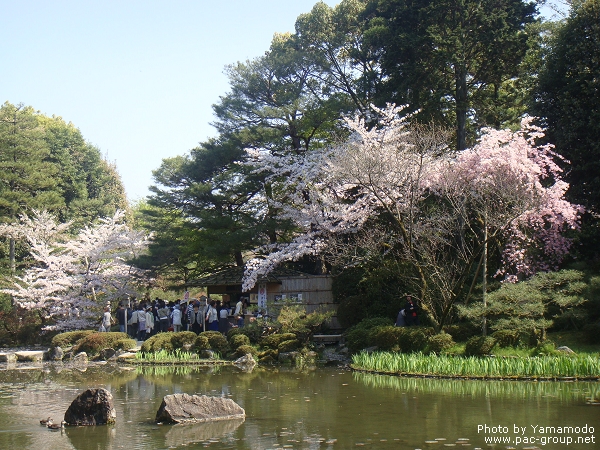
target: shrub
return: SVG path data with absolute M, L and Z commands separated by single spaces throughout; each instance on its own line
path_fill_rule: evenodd
M 181 331 L 183 332 L 166 333 L 171 335 L 171 342 L 174 349 L 183 349 L 187 345 L 193 345 L 195 341 L 197 336 L 194 332 L 190 331 Z
M 502 348 L 513 347 L 517 345 L 519 341 L 519 335 L 517 331 L 513 330 L 498 330 L 491 335 L 496 341 L 498 345 Z
M 259 361 L 263 361 L 265 358 L 270 361 L 268 362 L 276 361 L 278 358 L 278 351 L 273 349 L 267 349 L 267 350 L 260 352 L 258 352 L 258 355 Z
M 482 335 L 478 337 L 474 337 L 468 340 L 466 344 L 464 354 L 467 356 L 478 356 L 489 355 L 496 344 L 496 340 L 490 336 L 483 337 Z
M 233 337 L 234 336 L 242 334 L 244 334 L 242 330 L 243 330 L 243 328 L 235 327 L 229 329 L 226 335 L 229 342 L 230 341 L 231 343 L 231 340 Z
M 250 345 L 240 345 L 236 350 L 234 354 L 234 357 L 238 358 L 243 356 L 247 354 L 250 354 L 254 357 L 256 357 L 258 353 L 256 349 Z
M 229 350 L 229 345 L 225 336 L 217 331 L 206 331 L 199 334 L 199 336 L 206 336 L 210 345 L 210 348 L 221 355 L 225 355 Z
M 241 346 L 247 345 L 246 346 L 250 345 L 250 340 L 246 335 L 242 334 L 236 334 L 229 338 L 230 345 L 232 349 L 236 350 Z
M 377 346 L 379 350 L 386 351 L 400 351 L 401 349 L 400 345 L 401 335 L 405 332 L 405 328 L 392 326 L 381 326 L 375 328 L 372 333 L 372 341 L 373 345 Z
M 443 331 L 451 335 L 454 340 L 458 342 L 465 342 L 469 339 L 480 334 L 481 330 L 476 326 L 469 322 L 451 325 L 443 327 Z
M 289 352 L 297 350 L 301 345 L 300 341 L 296 339 L 292 339 L 290 340 L 286 340 L 279 343 L 278 347 L 278 351 L 281 353 Z
M 281 333 L 279 334 L 275 334 L 263 337 L 260 341 L 260 344 L 262 347 L 277 350 L 280 343 L 284 341 L 292 340 L 296 339 L 296 335 L 293 333 Z
M 145 340 L 141 347 L 141 351 L 145 353 L 154 352 L 158 351 L 163 350 L 170 353 L 174 351 L 173 345 L 171 341 L 171 337 L 172 333 L 159 333 Z
M 403 353 L 420 352 L 425 351 L 430 337 L 435 335 L 435 330 L 430 327 L 418 327 L 413 326 L 409 327 L 400 327 L 401 332 L 399 335 L 399 344 L 400 348 Z
M 441 332 L 441 333 L 428 337 L 427 348 L 428 352 L 431 353 L 439 354 L 444 351 L 449 349 L 456 344 L 449 333 Z
M 551 341 L 547 341 L 538 344 L 531 352 L 531 356 L 554 356 L 561 355 L 561 352 L 557 351 L 555 344 Z
M 73 331 L 61 333 L 56 335 L 52 338 L 51 345 L 54 347 L 59 347 L 63 348 L 70 347 L 78 343 L 82 339 L 91 334 L 96 333 L 96 331 L 92 330 L 76 330 L 78 331 Z
M 94 332 L 89 334 L 79 341 L 72 349 L 73 353 L 85 352 L 89 355 L 96 355 L 100 353 L 100 351 L 106 348 L 112 348 L 116 350 L 121 349 L 126 350 L 135 348 L 137 344 L 135 340 L 129 338 L 127 334 L 119 332 Z
M 250 339 L 251 343 L 256 344 L 260 341 L 262 333 L 262 327 L 255 321 L 249 322 L 251 321 L 246 321 L 245 325 L 241 328 L 234 328 L 229 331 L 234 333 L 232 334 L 244 334 Z
M 347 345 L 350 351 L 355 352 L 373 345 L 372 335 L 377 327 L 388 326 L 392 324 L 390 319 L 378 317 L 380 318 L 373 318 L 365 319 L 345 332 L 345 337 Z
M 209 341 L 207 336 L 199 335 L 195 338 L 194 345 L 194 349 L 198 352 L 202 351 L 203 350 L 207 350 L 211 348 L 210 345 Z
M 293 304 L 284 304 L 280 310 L 276 322 L 280 327 L 282 333 L 293 333 L 296 339 L 306 343 L 314 333 L 320 329 L 322 325 L 334 315 L 334 311 L 328 311 L 318 310 L 307 313 L 304 306 Z

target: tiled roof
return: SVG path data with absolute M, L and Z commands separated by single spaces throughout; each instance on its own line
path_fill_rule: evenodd
M 222 285 L 241 285 L 244 271 L 244 267 L 236 267 L 228 267 L 218 271 L 190 281 L 186 284 L 189 286 L 200 286 L 204 287 Z M 280 282 L 282 278 L 299 277 L 308 277 L 311 275 L 295 270 L 283 268 L 278 268 L 268 274 L 268 275 L 259 277 L 258 282 L 261 283 L 275 283 Z

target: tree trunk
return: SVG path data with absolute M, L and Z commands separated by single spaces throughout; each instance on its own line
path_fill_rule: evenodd
M 245 266 L 244 265 L 243 257 L 241 251 L 235 251 L 234 254 L 235 259 L 236 263 L 236 266 L 241 267 Z
M 459 65 L 455 70 L 456 92 L 456 118 L 457 146 L 456 150 L 460 151 L 467 148 L 466 141 L 466 125 L 468 108 L 467 85 L 467 74 L 466 70 L 463 66 Z
M 9 260 L 10 270 L 11 276 L 14 276 L 16 271 L 15 254 L 15 239 L 11 237 L 9 240 Z

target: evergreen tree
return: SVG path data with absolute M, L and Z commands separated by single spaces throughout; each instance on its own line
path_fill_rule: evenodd
M 30 208 L 43 209 L 55 211 L 65 206 L 64 200 L 58 192 L 56 178 L 58 167 L 49 160 L 50 151 L 44 138 L 44 130 L 40 123 L 40 114 L 32 108 L 5 102 L 0 109 L 0 220 L 6 223 L 14 222 L 19 214 Z M 9 264 L 11 273 L 15 273 L 15 241 L 14 237 L 9 237 Z
M 538 88 L 533 111 L 544 119 L 549 139 L 556 147 L 556 151 L 571 162 L 564 178 L 571 184 L 568 193 L 571 200 L 584 206 L 596 214 L 600 212 L 600 60 L 600 0 L 586 0 L 574 2 L 569 16 L 556 33 L 550 53 L 547 57 L 545 66 L 540 75 Z
M 419 120 L 426 122 L 433 120 L 454 128 L 456 132 L 456 149 L 461 150 L 472 144 L 475 136 L 475 130 L 469 129 L 473 116 L 485 115 L 492 102 L 499 109 L 504 99 L 500 94 L 501 85 L 518 74 L 518 68 L 527 48 L 527 37 L 524 31 L 526 25 L 532 22 L 536 11 L 534 2 L 519 0 L 487 0 L 483 1 L 461 0 L 373 0 L 364 13 L 371 16 L 375 31 L 370 34 L 378 37 L 375 41 L 383 50 L 381 65 L 385 83 L 380 92 L 380 103 L 392 101 L 398 104 L 408 104 L 411 111 L 419 111 Z

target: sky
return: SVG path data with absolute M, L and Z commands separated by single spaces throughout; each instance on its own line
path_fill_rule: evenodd
M 224 70 L 227 65 L 261 56 L 268 49 L 274 33 L 293 32 L 296 18 L 312 9 L 317 0 L 18 0 L 0 0 L 0 102 L 23 103 L 49 116 L 59 116 L 77 127 L 87 141 L 99 148 L 105 159 L 116 164 L 130 202 L 135 202 L 146 197 L 153 182 L 152 171 L 159 168 L 163 159 L 185 154 L 191 149 L 216 134 L 210 124 L 214 119 L 212 107 L 230 89 Z M 333 7 L 340 0 L 324 0 Z

